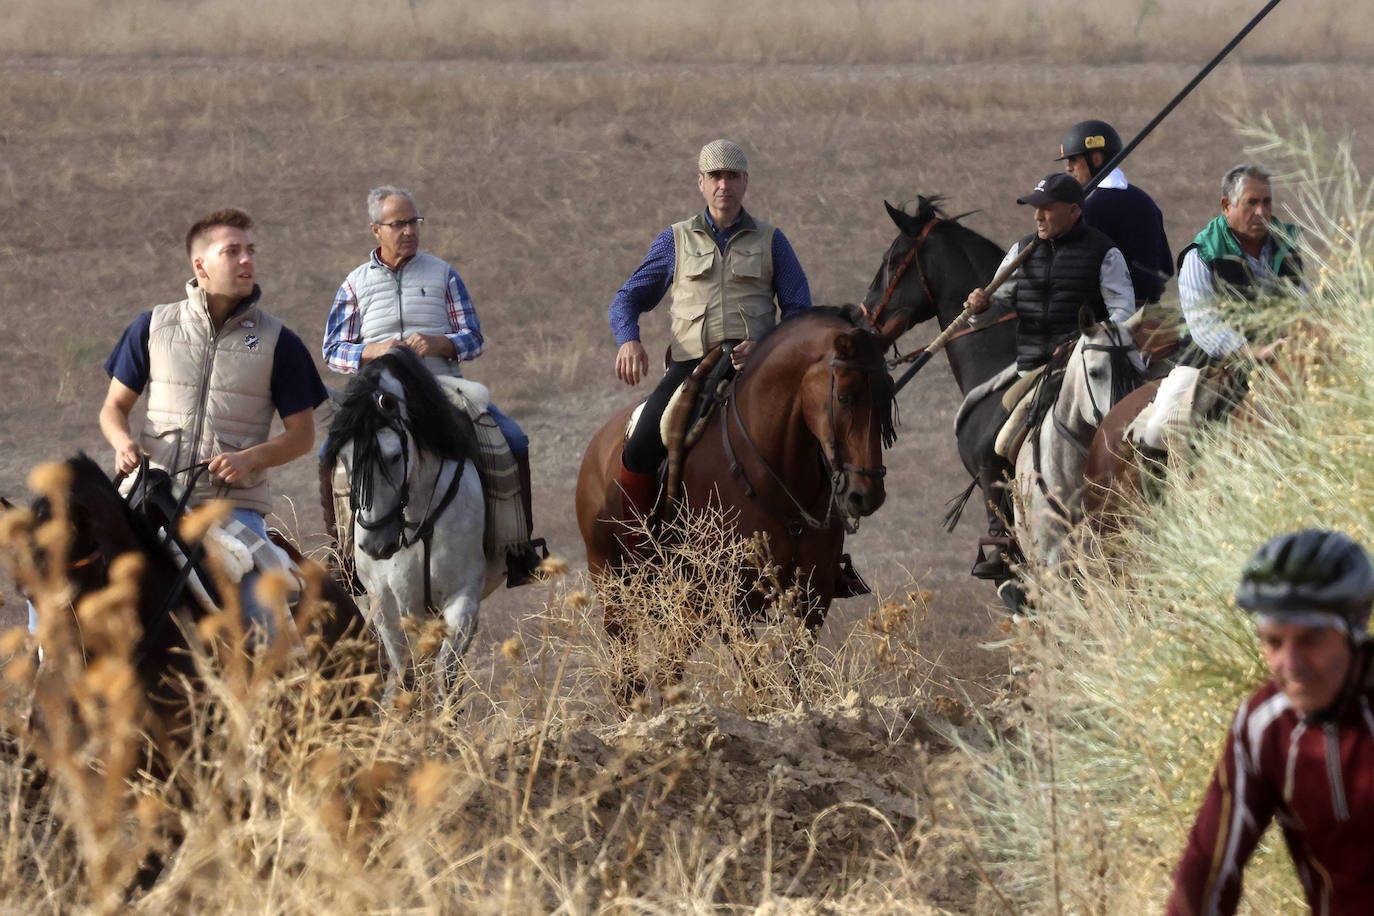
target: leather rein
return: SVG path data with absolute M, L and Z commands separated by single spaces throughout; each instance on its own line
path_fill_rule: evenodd
M 801 523 L 793 522 L 787 526 L 794 534 L 799 534 L 803 525 L 816 530 L 827 530 L 837 516 L 848 534 L 858 531 L 858 521 L 838 511 L 839 492 L 847 474 L 852 473 L 880 479 L 886 476 L 885 466 L 871 468 L 840 460 L 838 439 L 835 433 L 836 369 L 845 368 L 872 374 L 886 371 L 885 367 L 875 367 L 833 357 L 830 361 L 830 386 L 827 407 L 830 424 L 830 438 L 827 451 L 822 454 L 823 465 L 827 467 L 831 485 L 824 517 L 818 518 L 809 512 L 783 479 L 764 457 L 743 423 L 734 389 L 727 392 L 725 408 L 756 462 L 762 466 L 796 511 Z M 739 481 L 749 499 L 757 499 L 757 490 L 749 480 L 731 444 L 727 417 L 723 417 L 720 425 L 723 449 L 728 461 L 731 475 Z

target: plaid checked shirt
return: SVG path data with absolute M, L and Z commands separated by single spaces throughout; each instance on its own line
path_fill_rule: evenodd
M 323 347 L 323 355 L 327 365 L 334 371 L 347 374 L 356 373 L 359 369 L 364 342 L 360 338 L 361 319 L 356 294 L 346 279 L 334 298 L 327 321 Z M 452 331 L 446 335 L 452 343 L 458 360 L 473 360 L 483 352 L 484 341 L 475 309 L 467 290 L 457 271 L 450 266 L 446 288 L 447 310 Z M 379 249 L 375 249 L 370 256 L 374 263 L 384 266 L 379 258 Z

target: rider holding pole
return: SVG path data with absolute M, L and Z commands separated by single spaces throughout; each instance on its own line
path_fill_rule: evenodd
M 964 307 L 975 316 L 986 311 L 995 303 L 1017 313 L 1016 373 L 1024 375 L 1047 363 L 1059 345 L 1079 332 L 1079 311 L 1088 307 L 1096 321 L 1125 322 L 1136 310 L 1135 294 L 1123 255 L 1108 236 L 1082 222 L 1083 188 L 1071 175 L 1060 172 L 1045 176 L 1033 191 L 1017 200 L 1017 204 L 1034 206 L 1036 230 L 1013 245 L 996 273 L 1001 277 L 1034 242 L 1030 255 L 1016 267 L 1010 279 L 991 294 L 981 287 L 970 292 Z M 1011 509 L 1004 478 L 1010 467 L 993 449 L 997 429 L 986 430 L 984 447 L 979 449 L 978 485 L 982 488 L 989 515 L 988 536 L 980 541 L 979 555 L 971 572 L 975 577 L 1002 581 L 1010 574 L 1005 551 L 1010 539 L 1005 525 Z M 993 548 L 989 554 L 983 554 L 983 547 Z

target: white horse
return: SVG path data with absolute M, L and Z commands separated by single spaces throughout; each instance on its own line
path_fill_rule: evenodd
M 1085 469 L 1091 440 L 1107 411 L 1122 397 L 1141 384 L 1142 377 L 1129 325 L 1124 326 L 1107 321 L 1095 325 L 1085 322 L 1064 367 L 1062 385 L 1051 409 L 1018 449 L 1016 467 L 1015 532 L 1020 549 L 1028 561 L 1053 566 L 1061 559 L 1065 534 L 1078 518 L 1085 486 Z
M 475 461 L 479 449 L 469 418 L 455 408 L 420 359 L 407 348 L 399 347 L 366 364 L 350 384 L 331 427 L 323 458 L 331 468 L 336 459 L 343 461 L 350 482 L 356 569 L 369 597 L 368 619 L 379 634 L 394 673 L 407 688 L 415 682 L 413 651 L 403 623 L 403 617 L 439 613 L 449 628 L 437 658 L 442 690 L 447 694 L 454 687 L 459 661 L 475 635 L 480 600 L 500 583 L 505 569 L 487 559 L 483 542 L 485 515 L 482 486 Z

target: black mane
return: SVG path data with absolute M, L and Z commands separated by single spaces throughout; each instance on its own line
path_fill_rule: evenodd
M 381 431 L 399 425 L 418 447 L 444 458 L 464 460 L 477 454 L 478 445 L 471 420 L 454 407 L 419 356 L 406 347 L 396 347 L 366 364 L 347 387 L 343 402 L 331 424 L 322 459 L 330 467 L 336 461 L 344 444 L 355 439 L 364 444 L 374 443 Z M 406 415 L 398 417 L 384 411 L 377 401 L 381 374 L 388 369 L 405 391 Z

